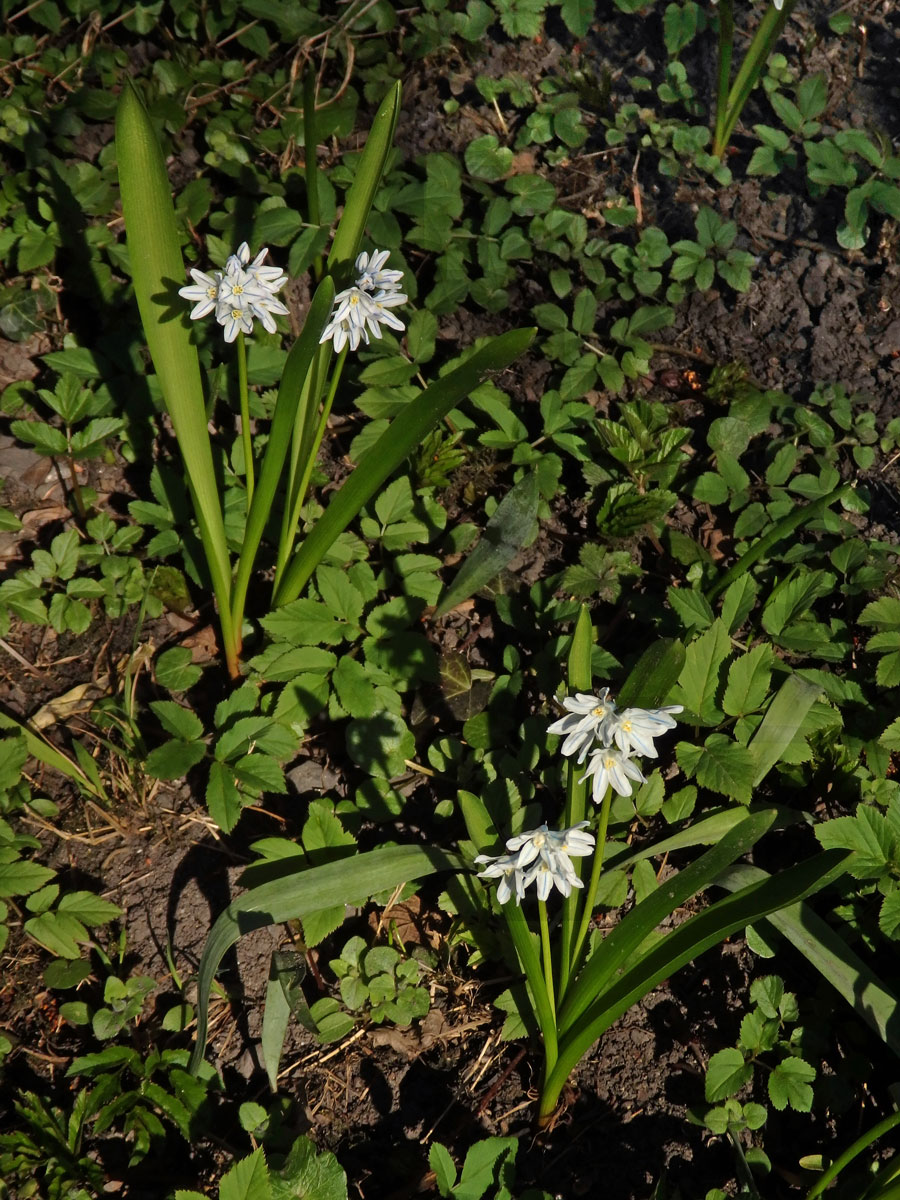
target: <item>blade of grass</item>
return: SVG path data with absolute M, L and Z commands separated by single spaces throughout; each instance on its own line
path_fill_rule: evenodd
M 108 799 L 97 774 L 97 779 L 89 778 L 83 769 L 26 724 L 0 712 L 0 728 L 19 733 L 24 736 L 28 753 L 39 762 L 60 772 L 90 794 L 105 802 Z
M 296 598 L 335 540 L 385 481 L 421 441 L 427 432 L 480 383 L 486 373 L 504 368 L 529 347 L 535 333 L 534 329 L 519 329 L 500 335 L 478 350 L 461 365 L 433 383 L 410 403 L 369 450 L 337 493 L 289 565 L 274 599 L 281 606 Z

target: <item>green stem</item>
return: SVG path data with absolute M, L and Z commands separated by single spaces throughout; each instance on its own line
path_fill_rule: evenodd
M 348 344 L 345 345 L 339 355 L 334 367 L 328 392 L 323 405 L 311 444 L 305 454 L 299 483 L 295 490 L 288 528 L 283 529 L 272 595 L 276 595 L 293 546 L 293 542 L 312 473 L 348 353 Z
M 502 908 L 523 971 L 526 977 L 534 1004 L 534 1011 L 544 1040 L 545 1062 L 545 1078 L 549 1077 L 556 1066 L 558 1055 L 558 1038 L 555 1011 L 546 987 L 535 943 L 519 904 L 512 898 Z
M 576 973 L 580 963 L 593 912 L 602 869 L 612 796 L 612 788 L 608 787 L 603 799 L 601 807 L 591 877 L 585 897 L 581 921 L 574 944 L 571 961 L 572 974 Z
M 250 421 L 246 346 L 243 330 L 237 333 L 237 355 L 242 438 L 243 446 L 246 489 L 246 503 L 248 513 L 252 502 L 255 480 Z
M 556 1003 L 555 996 L 553 963 L 546 904 L 542 899 L 538 901 L 541 936 L 542 952 L 545 986 L 555 1027 L 556 1021 Z
M 874 1141 L 900 1124 L 900 1113 L 894 1113 L 884 1119 L 861 1136 L 828 1167 L 807 1193 L 806 1200 L 816 1200 L 847 1165 Z
M 593 632 L 589 610 L 582 605 L 573 635 L 567 663 L 568 689 L 570 694 L 590 692 L 592 687 L 591 655 Z M 560 928 L 559 995 L 560 1004 L 564 1000 L 572 969 L 572 941 L 580 913 L 581 889 L 573 888 L 571 894 L 563 900 Z M 585 819 L 588 783 L 580 781 L 584 771 L 570 758 L 567 763 L 566 800 L 562 823 L 563 828 L 570 828 Z M 579 857 L 574 863 L 577 874 L 581 877 L 582 861 Z

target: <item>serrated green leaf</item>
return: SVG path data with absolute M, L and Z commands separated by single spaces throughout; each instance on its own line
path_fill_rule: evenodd
M 170 740 L 150 752 L 144 763 L 144 768 L 148 775 L 161 780 L 173 780 L 182 778 L 203 759 L 206 753 L 206 748 L 202 742 L 184 742 L 176 740 Z
M 743 1054 L 737 1048 L 729 1047 L 712 1055 L 708 1063 L 705 1084 L 705 1097 L 709 1103 L 735 1095 L 752 1078 L 753 1066 L 745 1062 Z
M 219 1185 L 219 1200 L 271 1200 L 271 1193 L 268 1170 L 262 1147 L 258 1147 L 252 1154 L 236 1163 L 222 1178 Z
M 741 716 L 754 712 L 761 707 L 769 691 L 774 653 L 769 643 L 762 643 L 735 660 L 729 668 L 727 684 L 722 702 L 724 713 L 734 716 Z
M 714 615 L 712 608 L 703 593 L 690 588 L 681 588 L 669 587 L 667 591 L 668 600 L 671 606 L 679 615 L 686 628 L 706 629 L 713 623 Z
M 686 711 L 683 719 L 703 725 L 716 725 L 724 716 L 716 701 L 723 666 L 732 649 L 730 637 L 721 620 L 716 620 L 706 632 L 687 646 L 685 653 L 685 662 L 673 694 L 675 701 L 683 704 Z
M 813 1092 L 811 1084 L 816 1075 L 815 1069 L 801 1058 L 790 1057 L 782 1061 L 768 1076 L 768 1094 L 773 1105 L 779 1112 L 789 1106 L 797 1112 L 809 1112 L 812 1106 Z

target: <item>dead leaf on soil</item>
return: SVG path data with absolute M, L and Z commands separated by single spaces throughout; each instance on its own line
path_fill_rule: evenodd
M 208 625 L 182 639 L 181 645 L 192 650 L 192 662 L 197 663 L 203 663 L 211 661 L 218 657 L 218 649 L 215 630 L 212 625 Z

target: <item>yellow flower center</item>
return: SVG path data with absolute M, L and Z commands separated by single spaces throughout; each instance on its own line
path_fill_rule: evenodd
M 599 718 L 605 715 L 606 711 L 606 707 L 604 705 L 600 705 L 593 709 L 591 715 Z

